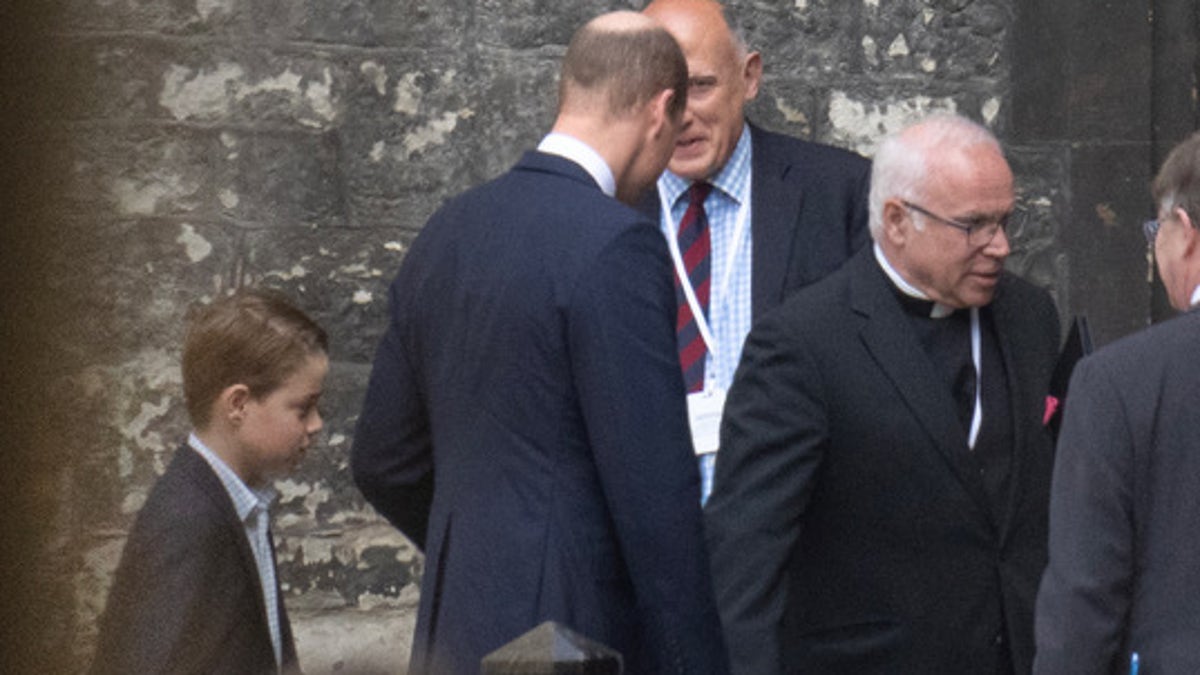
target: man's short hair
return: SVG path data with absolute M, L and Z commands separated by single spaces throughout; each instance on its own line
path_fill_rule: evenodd
M 259 289 L 243 289 L 190 312 L 183 346 L 182 375 L 186 406 L 194 428 L 206 429 L 211 421 L 212 404 L 224 389 L 235 384 L 245 384 L 254 398 L 262 398 L 276 389 L 313 354 L 328 352 L 328 339 L 324 330 L 280 293 Z
M 928 178 L 931 161 L 936 162 L 940 156 L 978 145 L 990 145 L 1001 151 L 1000 143 L 986 127 L 960 115 L 945 113 L 937 113 L 888 136 L 881 142 L 873 158 L 869 206 L 869 225 L 872 236 L 877 239 L 882 231 L 883 204 L 889 199 L 897 197 L 911 201 L 920 200 L 921 190 Z M 920 126 L 920 135 L 908 133 L 912 128 Z
M 688 74 L 686 61 L 678 45 L 668 32 L 660 27 L 638 27 L 627 29 L 598 28 L 590 22 L 575 33 L 562 63 L 559 87 L 559 108 L 567 106 L 576 92 L 603 96 L 607 103 L 607 112 L 614 116 L 620 116 L 644 104 L 664 90 L 671 89 L 676 93 L 669 104 L 668 113 L 672 119 L 679 119 L 686 106 Z
M 1200 132 L 1196 132 L 1172 150 L 1160 169 L 1152 185 L 1152 193 L 1157 205 L 1163 209 L 1183 208 L 1195 226 L 1200 226 Z
M 722 4 L 721 9 L 721 13 L 729 32 L 733 39 L 735 50 L 740 58 L 743 58 L 753 51 L 747 38 L 747 34 L 746 29 L 736 14 L 732 12 L 730 6 Z

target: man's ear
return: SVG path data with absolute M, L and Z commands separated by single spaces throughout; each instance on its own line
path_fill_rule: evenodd
M 674 99 L 676 92 L 672 89 L 665 89 L 648 102 L 649 126 L 649 138 L 659 138 L 661 133 L 672 133 L 674 128 L 670 114 L 670 104 Z
M 899 247 L 904 245 L 913 226 L 910 214 L 900 201 L 894 198 L 885 201 L 882 210 L 882 216 L 883 234 L 893 246 Z
M 1184 238 L 1184 255 L 1189 258 L 1195 256 L 1200 248 L 1200 232 L 1195 228 L 1195 224 L 1190 217 L 1186 210 L 1180 207 L 1175 207 L 1176 213 L 1182 227 L 1182 235 Z
M 756 51 L 749 53 L 746 57 L 743 66 L 743 76 L 746 86 L 745 101 L 753 100 L 758 94 L 763 73 L 763 61 L 760 53 Z

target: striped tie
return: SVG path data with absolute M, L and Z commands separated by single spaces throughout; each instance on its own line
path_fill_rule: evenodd
M 704 182 L 694 182 L 688 192 L 688 206 L 679 227 L 678 243 L 691 284 L 701 309 L 707 318 L 710 293 L 710 233 L 704 207 L 704 201 L 712 189 L 712 185 Z M 705 362 L 707 351 L 695 317 L 677 278 L 676 291 L 678 307 L 677 320 L 677 340 L 682 370 L 688 393 L 703 390 Z

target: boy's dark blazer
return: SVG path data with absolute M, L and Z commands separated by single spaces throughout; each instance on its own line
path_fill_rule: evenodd
M 1013 440 L 1008 494 L 999 509 L 988 497 L 950 393 L 918 339 L 891 285 L 868 246 L 830 277 L 799 292 L 753 327 L 726 405 L 714 491 L 705 511 L 718 600 L 735 673 L 1002 673 L 1009 653 L 1016 673 L 1029 672 L 1033 655 L 1033 604 L 1046 557 L 1047 508 L 1053 453 L 1050 434 L 1042 424 L 1049 378 L 1058 350 L 1058 316 L 1048 293 L 1006 272 L 989 307 L 1009 389 Z
M 189 445 L 179 448 L 163 476 L 157 481 L 130 532 L 108 600 L 92 672 L 96 674 L 163 673 L 263 674 L 277 672 L 255 559 L 229 495 L 209 464 Z M 283 644 L 284 672 L 299 672 L 294 644 L 284 604 L 280 595 L 279 614 Z
M 751 193 L 752 221 L 750 225 L 752 246 L 751 283 L 752 315 L 756 319 L 779 304 L 791 293 L 824 277 L 838 268 L 858 250 L 870 241 L 868 226 L 868 203 L 871 165 L 869 160 L 850 151 L 770 132 L 751 124 Z M 661 208 L 657 190 L 650 190 L 638 208 L 657 223 L 661 217 Z
M 412 245 L 391 288 L 391 321 L 376 358 L 350 457 L 355 479 L 368 501 L 427 553 L 410 673 L 478 673 L 481 657 L 549 619 L 622 652 L 626 674 L 725 673 L 727 666 L 704 548 L 698 474 L 687 425 L 684 386 L 676 352 L 671 264 L 665 241 L 651 221 L 605 194 L 579 165 L 560 157 L 530 151 L 506 174 L 453 200 L 435 214 Z

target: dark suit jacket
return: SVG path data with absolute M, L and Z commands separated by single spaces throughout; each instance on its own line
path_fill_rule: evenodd
M 157 481 L 131 529 L 108 599 L 92 673 L 122 675 L 131 673 L 260 674 L 277 672 L 258 573 L 253 554 L 228 493 L 206 461 L 186 444 L 178 450 L 163 476 Z M 279 605 L 285 672 L 298 672 L 296 653 L 283 601 Z
M 845 150 L 770 132 L 750 124 L 752 151 L 751 173 L 752 314 L 756 319 L 796 290 L 822 278 L 838 268 L 870 239 L 868 228 L 868 206 L 870 162 L 861 156 Z M 639 208 L 656 222 L 661 218 L 661 208 L 657 191 L 651 189 Z
M 1052 457 L 1050 437 L 1041 424 L 1048 381 L 1058 344 L 1058 317 L 1047 293 L 1005 274 L 990 305 L 1010 391 L 1015 443 L 1008 500 L 1001 513 L 992 508 L 950 393 L 921 345 L 891 286 L 868 246 L 835 274 L 794 296 L 752 329 L 726 405 L 714 491 L 705 513 L 719 606 L 735 673 L 994 673 L 1002 666 L 1004 641 L 1010 640 L 1017 672 L 1028 672 L 1032 658 L 1032 605 L 1045 560 L 1046 513 Z
M 583 169 L 564 158 L 530 152 L 507 174 L 452 201 L 434 215 L 412 246 L 391 288 L 391 323 L 379 348 L 352 450 L 353 476 L 371 504 L 426 551 L 426 562 L 412 661 L 414 672 L 477 673 L 481 657 L 547 620 L 555 620 L 622 653 L 629 673 L 723 672 L 727 669 L 704 548 L 698 476 L 690 441 L 674 334 L 674 296 L 668 252 L 660 232 L 637 212 L 604 195 Z
M 1117 342 L 1080 362 L 1073 374 L 1057 454 L 1050 511 L 1050 560 L 1037 602 L 1037 673 L 1129 673 L 1130 651 L 1139 652 L 1142 673 L 1200 673 L 1200 428 L 1195 419 L 1200 395 L 1200 360 L 1195 356 L 1200 340 L 1200 312 L 1193 311 Z

